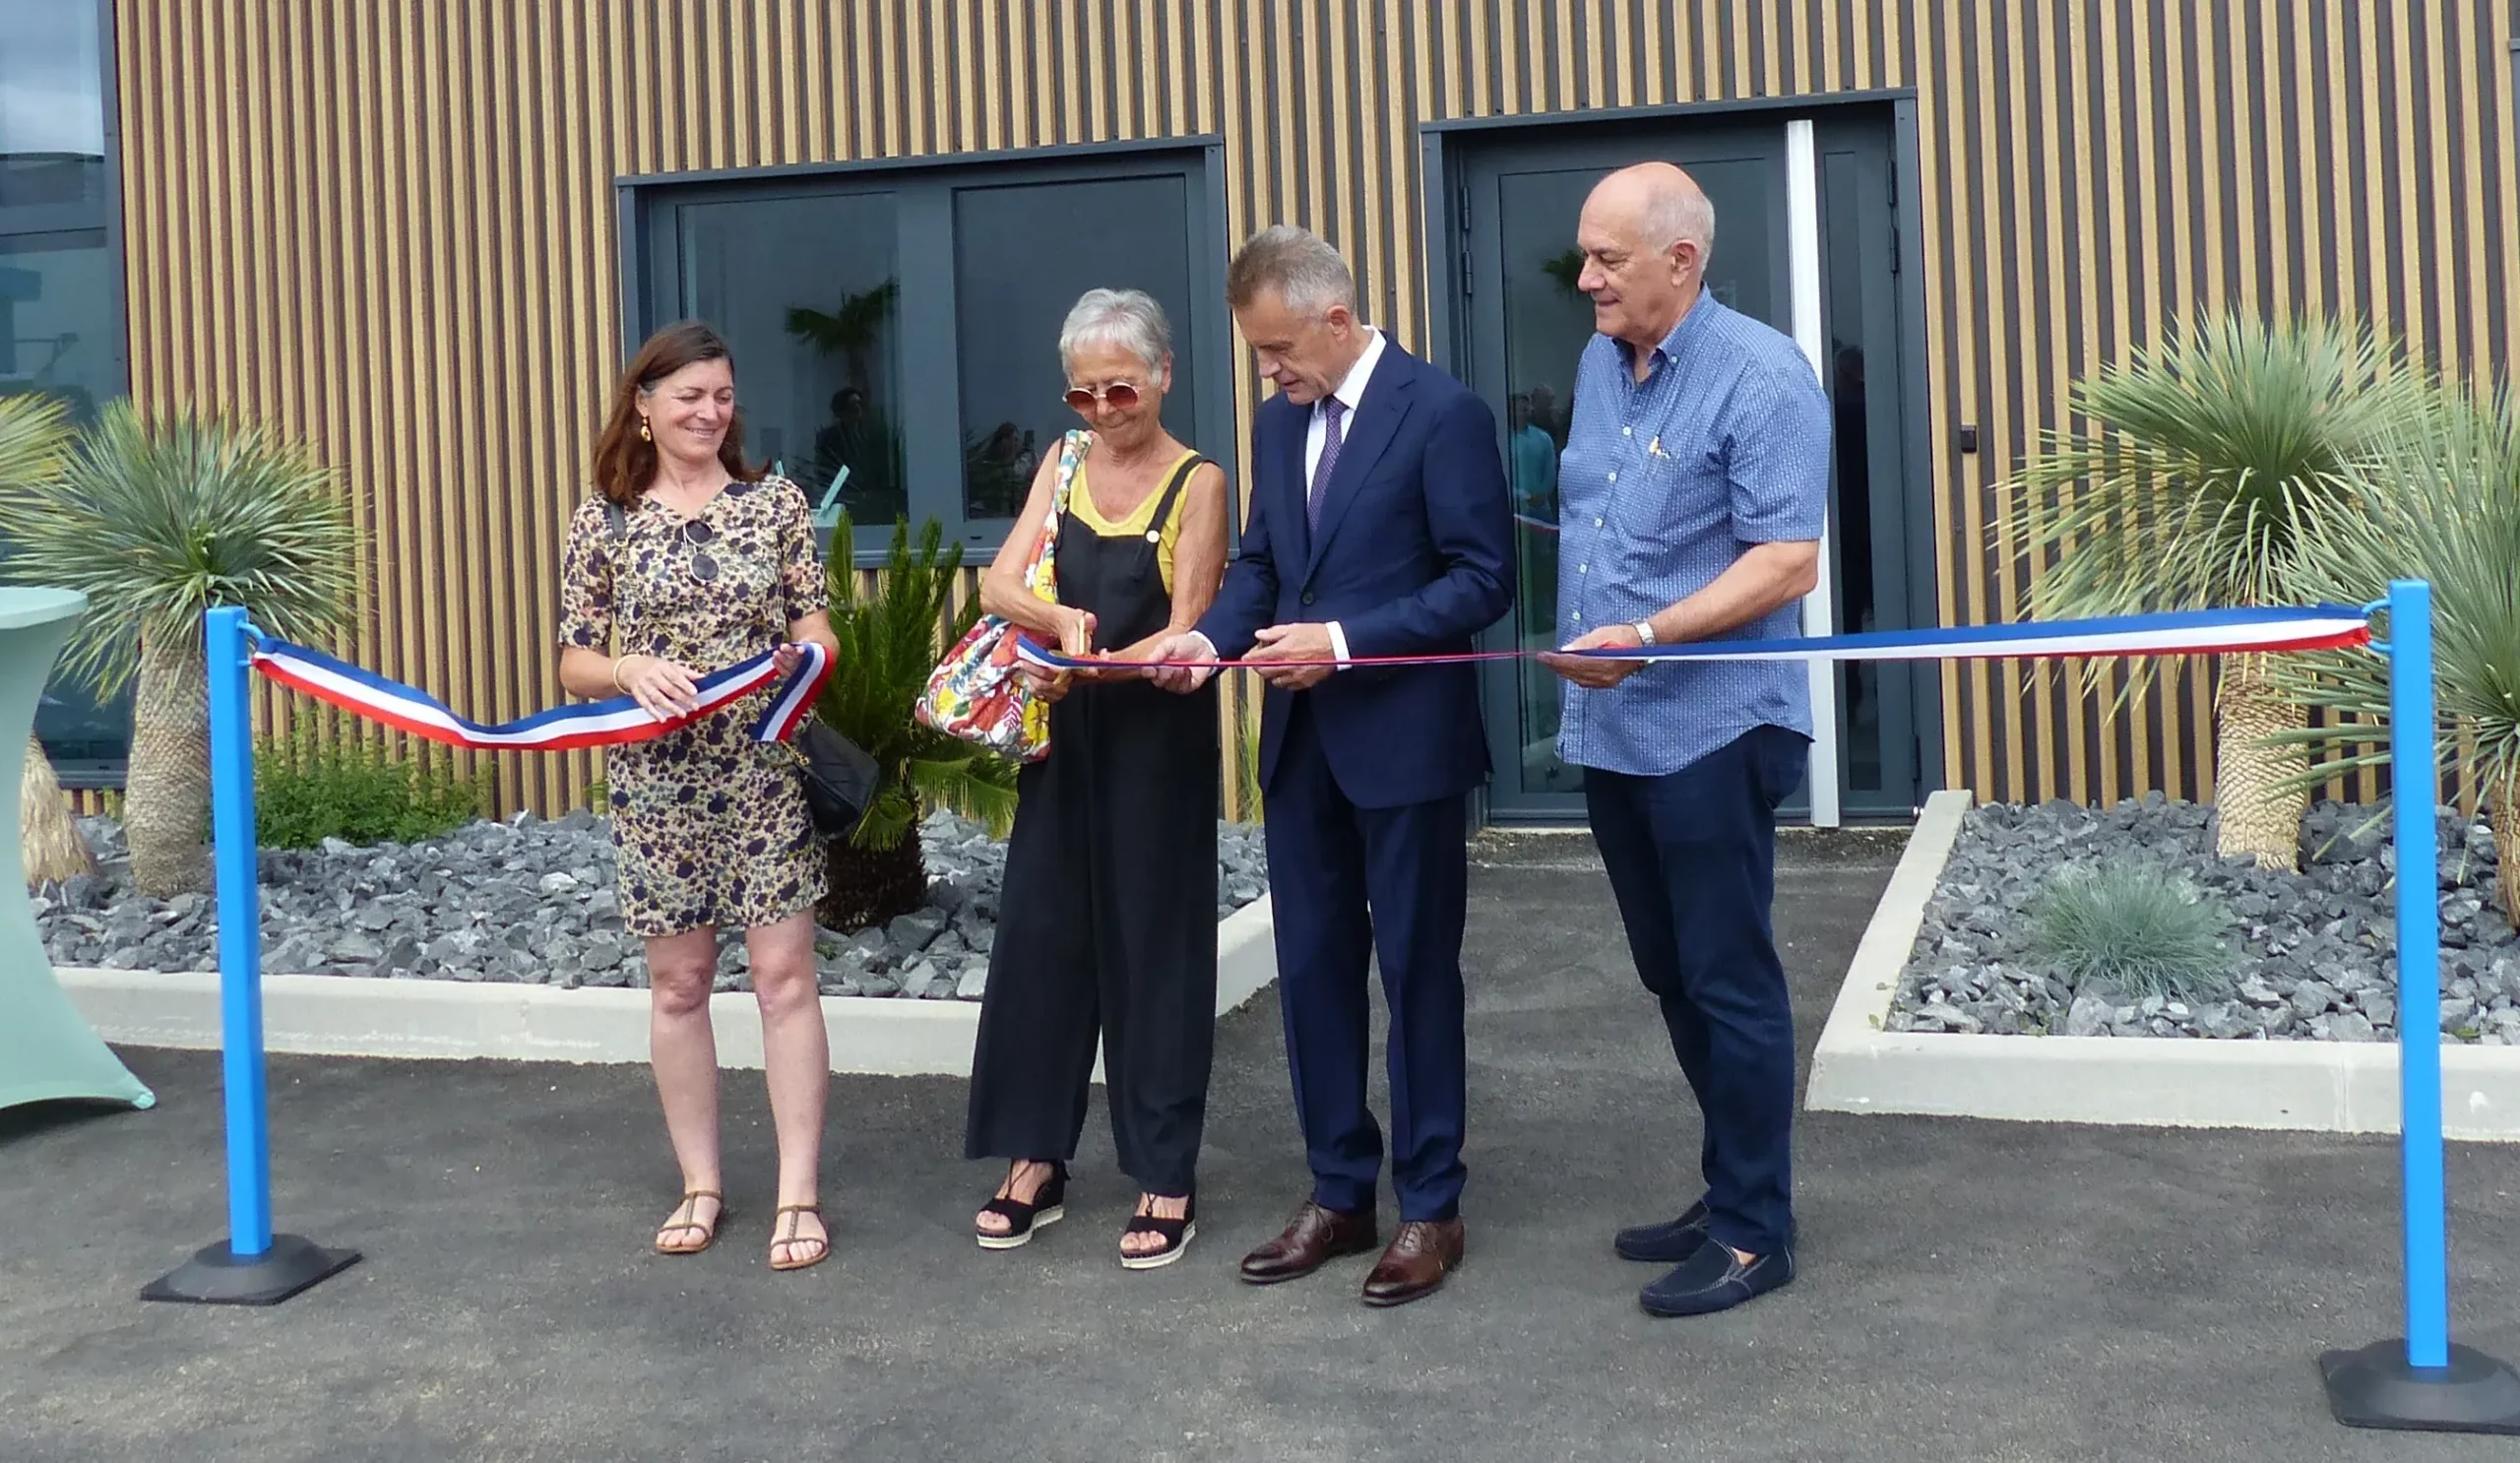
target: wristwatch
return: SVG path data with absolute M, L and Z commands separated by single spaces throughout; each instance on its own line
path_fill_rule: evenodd
M 1630 626 L 1639 634 L 1641 646 L 1654 646 L 1657 642 L 1657 638 L 1649 617 L 1635 622 Z

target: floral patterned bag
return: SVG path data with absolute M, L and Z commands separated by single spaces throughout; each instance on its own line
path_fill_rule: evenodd
M 1024 762 L 1038 761 L 1049 752 L 1048 703 L 1034 693 L 1016 662 L 1018 627 L 997 615 L 983 615 L 935 668 L 914 710 L 920 724 Z M 1092 443 L 1091 433 L 1071 428 L 1062 438 L 1052 501 L 1023 577 L 1027 590 L 1046 602 L 1056 603 L 1055 544 L 1059 523 L 1067 511 L 1075 476 Z

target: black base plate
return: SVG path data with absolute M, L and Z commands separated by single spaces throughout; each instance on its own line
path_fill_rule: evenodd
M 2450 1344 L 2446 1368 L 2419 1369 L 2409 1367 L 2407 1342 L 2399 1339 L 2377 1342 L 2358 1350 L 2325 1352 L 2319 1362 L 2333 1413 L 2340 1423 L 2353 1427 L 2407 1431 L 2459 1431 L 2520 1435 L 2520 1374 L 2495 1359 L 2462 1345 Z
M 264 1305 L 279 1304 L 359 1261 L 359 1251 L 323 1249 L 300 1236 L 276 1234 L 271 1249 L 251 1258 L 236 1256 L 226 1241 L 203 1247 L 191 1260 L 143 1289 L 141 1299 L 147 1301 Z

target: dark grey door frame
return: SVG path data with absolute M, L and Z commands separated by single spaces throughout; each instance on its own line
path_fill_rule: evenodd
M 1886 113 L 1889 125 L 1895 233 L 1899 438 L 1909 557 L 1908 595 L 1911 623 L 1929 626 L 1938 620 L 1933 500 L 1926 383 L 1928 322 L 1924 302 L 1918 100 L 1914 88 L 1900 88 L 1814 95 L 1435 121 L 1418 125 L 1423 215 L 1432 222 L 1425 243 L 1429 360 L 1464 377 L 1469 370 L 1471 241 L 1462 187 L 1466 157 L 1482 141 L 1575 140 L 1631 130 L 1641 123 L 1671 120 L 1694 123 L 1752 122 L 1807 115 L 1823 130 Z M 1938 668 L 1924 662 L 1914 672 L 1913 721 L 1918 802 L 1943 783 L 1944 717 Z M 1474 801 L 1474 813 L 1483 822 L 1488 810 L 1483 791 Z

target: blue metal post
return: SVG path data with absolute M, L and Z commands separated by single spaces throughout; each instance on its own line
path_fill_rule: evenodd
M 204 621 L 222 1024 L 222 1065 L 226 1119 L 229 1237 L 226 1243 L 203 1246 L 184 1264 L 142 1289 L 143 1301 L 268 1305 L 279 1304 L 360 1260 L 358 1250 L 322 1248 L 303 1237 L 273 1231 L 261 976 L 261 940 L 252 751 L 246 705 L 252 632 L 242 607 L 207 610 Z
M 2397 923 L 2408 1366 L 2419 1368 L 2446 1368 L 2449 1360 L 2442 1086 L 2439 1025 L 2435 717 L 2430 588 L 2425 581 L 2396 581 L 2390 586 L 2391 739 L 2397 888 Z
M 252 753 L 247 708 L 248 653 L 245 610 L 220 606 L 205 615 L 213 817 L 222 1008 L 222 1033 L 231 1254 L 243 1260 L 264 1255 L 273 1245 L 261 979 L 261 942 Z

